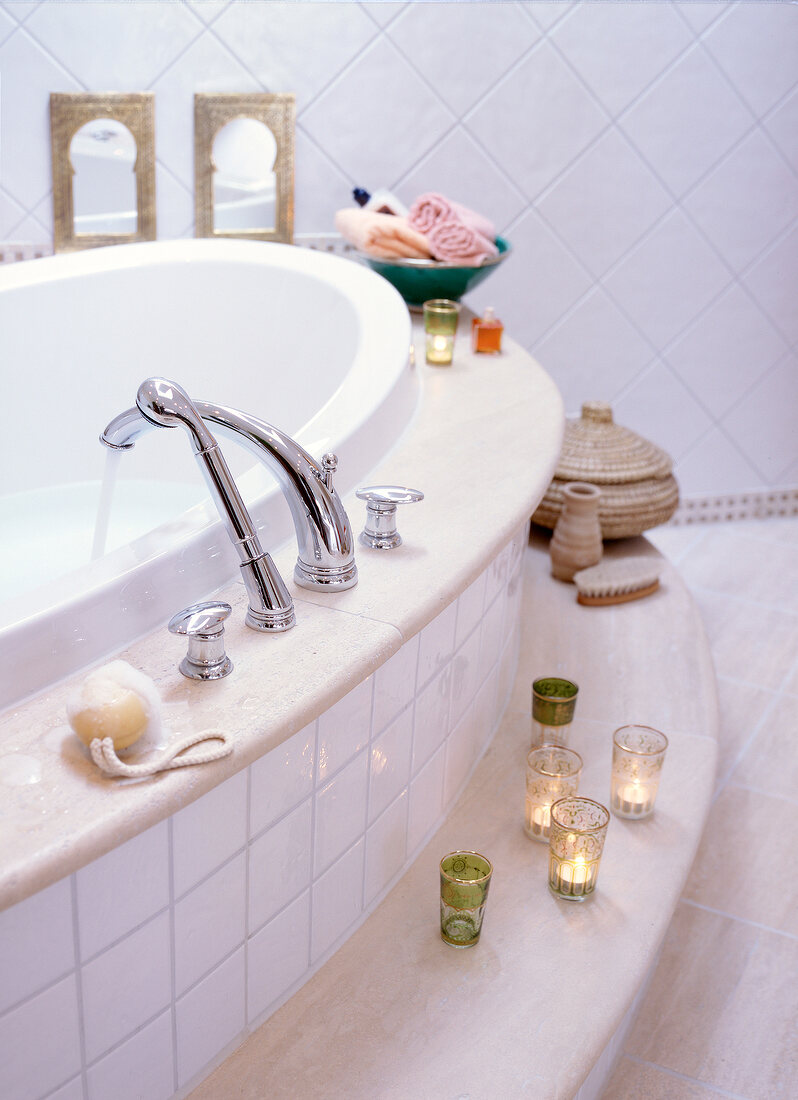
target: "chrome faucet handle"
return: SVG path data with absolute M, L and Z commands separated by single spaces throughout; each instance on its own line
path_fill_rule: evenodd
M 396 512 L 398 504 L 415 503 L 424 499 L 424 493 L 415 489 L 393 485 L 363 487 L 355 491 L 357 498 L 365 500 L 367 507 L 365 526 L 358 539 L 361 543 L 373 549 L 392 549 L 403 543 L 396 527 Z
M 188 636 L 188 653 L 178 667 L 183 675 L 194 680 L 212 680 L 221 678 L 229 674 L 233 668 L 232 662 L 225 652 L 224 637 L 224 624 L 232 610 L 231 605 L 224 602 L 210 601 L 191 605 L 174 615 L 168 623 L 168 630 L 175 634 Z
M 322 479 L 327 489 L 331 492 L 333 491 L 333 477 L 338 465 L 338 458 L 333 452 L 324 453 L 322 460 Z

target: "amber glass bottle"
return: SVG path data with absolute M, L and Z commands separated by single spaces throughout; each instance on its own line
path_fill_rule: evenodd
M 492 307 L 486 307 L 483 318 L 472 318 L 472 351 L 479 353 L 495 354 L 501 351 L 501 342 L 503 330 L 503 324 L 496 318 Z

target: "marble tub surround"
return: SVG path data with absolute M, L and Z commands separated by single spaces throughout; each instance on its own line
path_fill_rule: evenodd
M 647 599 L 615 607 L 584 608 L 575 603 L 574 587 L 550 579 L 547 540 L 534 537 L 525 556 L 520 659 L 512 695 L 500 729 L 454 809 L 402 879 L 363 925 L 312 979 L 191 1095 L 192 1100 L 215 1100 L 220 1096 L 350 1098 L 455 1097 L 466 1093 L 474 1100 L 530 1095 L 537 1100 L 594 1100 L 603 1082 L 584 1082 L 625 1017 L 653 963 L 692 862 L 710 802 L 715 777 L 717 714 L 712 668 L 699 616 L 673 568 L 664 566 L 662 590 Z M 553 674 L 572 675 L 580 682 L 580 702 L 570 741 L 585 761 L 579 792 L 602 802 L 609 798 L 612 731 L 641 712 L 668 730 L 672 741 L 654 815 L 645 822 L 610 821 L 596 894 L 578 907 L 551 897 L 547 884 L 548 852 L 523 832 L 524 764 L 530 736 L 530 684 L 544 664 Z M 479 946 L 456 953 L 440 940 L 438 924 L 438 861 L 456 848 L 481 852 L 494 864 L 491 893 Z M 626 552 L 656 552 L 640 538 Z

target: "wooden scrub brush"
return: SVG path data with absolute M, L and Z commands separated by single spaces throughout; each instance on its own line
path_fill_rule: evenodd
M 616 604 L 640 598 L 652 593 L 659 587 L 660 563 L 651 557 L 638 556 L 603 561 L 596 565 L 577 572 L 573 579 L 577 589 L 577 601 L 581 604 L 591 606 Z

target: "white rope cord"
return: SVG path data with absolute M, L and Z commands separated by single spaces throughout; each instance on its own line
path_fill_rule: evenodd
M 144 777 L 166 770 L 206 763 L 223 758 L 233 752 L 233 745 L 222 731 L 212 729 L 191 736 L 180 741 L 153 760 L 142 764 L 128 764 L 119 759 L 111 737 L 93 739 L 89 746 L 93 761 L 101 771 L 110 776 L 130 778 Z M 180 756 L 189 748 L 207 742 L 214 741 L 221 742 L 216 747 L 197 752 L 184 757 Z

